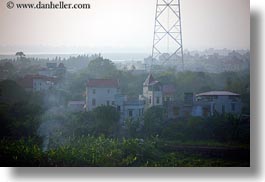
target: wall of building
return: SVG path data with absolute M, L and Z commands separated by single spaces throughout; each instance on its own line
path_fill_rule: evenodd
M 159 106 L 163 105 L 163 95 L 161 91 L 148 91 L 144 96 L 146 99 L 146 103 L 148 107 Z
M 147 108 L 155 106 L 159 106 L 163 105 L 163 95 L 162 91 L 153 91 L 146 86 L 144 86 L 143 89 L 143 95 L 145 99 L 145 103 Z
M 214 115 L 215 111 L 216 112 L 220 114 L 229 113 L 238 115 L 241 113 L 242 105 L 241 99 L 237 97 L 223 96 L 215 96 L 211 97 L 207 97 L 203 98 L 203 96 L 200 101 L 195 102 L 195 105 L 193 106 L 192 115 L 195 116 L 205 116 L 206 114 L 206 110 L 209 110 L 209 115 Z
M 41 79 L 33 79 L 33 91 L 44 91 L 50 89 L 52 86 L 52 82 Z
M 139 105 L 130 104 L 126 104 L 124 107 L 125 112 L 124 113 L 124 119 L 130 119 L 130 118 L 134 120 L 136 120 L 142 117 L 143 117 L 144 110 L 144 106 L 143 102 L 141 105 L 139 102 Z
M 228 97 L 230 96 L 218 96 L 218 98 L 213 101 L 211 107 L 212 113 L 212 115 L 214 111 L 215 111 L 221 114 L 224 113 L 228 113 L 239 114 L 241 113 L 241 109 L 242 105 L 240 100 L 233 100 Z
M 116 108 L 116 103 L 115 94 L 116 96 L 119 92 L 120 91 L 116 88 L 97 88 L 87 87 L 86 92 L 87 97 L 86 98 L 86 102 L 87 110 L 91 111 L 97 107 L 101 106 L 105 106 L 109 105 L 110 106 L 115 106 Z M 95 104 L 93 104 L 93 99 L 95 99 Z

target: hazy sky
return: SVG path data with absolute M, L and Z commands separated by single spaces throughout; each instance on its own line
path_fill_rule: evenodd
M 156 0 L 63 0 L 72 3 L 78 2 L 91 4 L 91 10 L 50 10 L 6 9 L 6 3 L 10 0 L 0 0 L 0 53 L 11 52 L 13 51 L 10 47 L 31 49 L 34 52 L 42 53 L 52 51 L 52 48 L 48 49 L 47 47 L 60 47 L 60 52 L 76 53 L 78 50 L 83 53 L 92 51 L 103 52 L 151 52 L 153 36 L 154 20 Z M 184 49 L 226 48 L 235 49 L 250 49 L 250 17 L 249 0 L 181 0 L 181 6 Z M 15 2 L 37 2 L 40 0 L 12 0 Z M 42 2 L 48 2 L 51 0 L 42 0 Z M 68 52 L 72 50 L 75 52 Z

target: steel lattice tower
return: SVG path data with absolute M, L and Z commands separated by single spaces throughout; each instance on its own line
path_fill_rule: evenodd
M 155 23 L 154 32 L 153 42 L 152 55 L 152 64 L 156 63 L 160 65 L 165 64 L 175 65 L 179 70 L 179 66 L 181 66 L 181 69 L 184 70 L 183 52 L 182 35 L 181 19 L 180 4 L 180 0 L 157 0 L 156 9 Z

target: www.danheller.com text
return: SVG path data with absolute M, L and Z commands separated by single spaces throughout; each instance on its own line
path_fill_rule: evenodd
M 16 8 L 19 9 L 90 9 L 91 7 L 92 6 L 88 3 L 67 3 L 63 1 L 55 2 L 51 1 L 49 2 L 45 2 L 39 1 L 35 3 L 22 3 L 24 2 L 15 3 L 12 1 L 8 1 L 6 4 L 7 8 L 10 9 Z

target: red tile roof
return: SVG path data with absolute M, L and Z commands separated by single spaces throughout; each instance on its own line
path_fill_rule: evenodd
M 88 87 L 103 87 L 103 88 L 105 87 L 110 88 L 108 87 L 113 88 L 118 88 L 119 86 L 119 81 L 114 79 L 90 79 L 87 84 Z
M 18 82 L 22 87 L 27 88 L 33 88 L 33 80 L 35 79 L 39 79 L 47 81 L 50 81 L 55 83 L 58 80 L 54 77 L 50 77 L 39 75 L 28 75 L 24 76 L 24 78 L 18 80 Z

